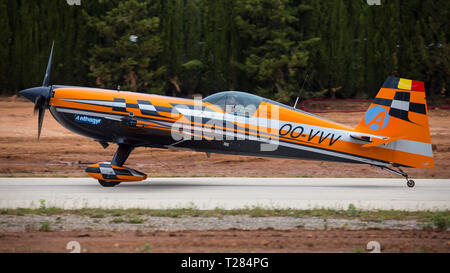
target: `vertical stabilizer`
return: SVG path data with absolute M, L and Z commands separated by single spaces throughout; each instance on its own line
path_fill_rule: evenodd
M 354 130 L 361 133 L 376 135 L 396 139 L 388 144 L 396 151 L 400 151 L 394 154 L 394 163 L 419 168 L 432 168 L 434 164 L 432 152 L 427 108 L 425 96 L 425 90 L 423 82 L 400 78 L 388 77 L 360 122 Z

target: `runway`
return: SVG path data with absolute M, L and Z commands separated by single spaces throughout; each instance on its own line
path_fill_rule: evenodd
M 347 209 L 350 203 L 361 209 L 392 209 L 413 211 L 424 210 L 448 210 L 450 206 L 450 179 L 415 179 L 416 184 L 415 188 L 407 188 L 405 179 L 343 178 L 221 178 L 212 177 L 170 178 L 150 178 L 143 182 L 131 183 L 124 183 L 112 188 L 101 187 L 96 180 L 89 178 L 0 178 L 0 208 L 39 208 L 41 204 L 40 200 L 45 200 L 46 207 L 58 207 L 66 209 L 93 208 L 135 208 L 158 209 L 194 207 L 200 209 L 210 209 L 221 208 L 226 209 L 249 208 L 256 206 L 267 208 L 284 208 L 307 209 L 320 208 Z

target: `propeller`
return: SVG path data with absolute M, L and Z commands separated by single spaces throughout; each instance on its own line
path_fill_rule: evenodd
M 42 86 L 38 87 L 35 87 L 20 91 L 20 95 L 21 95 L 29 100 L 34 103 L 34 114 L 38 113 L 38 141 L 40 138 L 41 130 L 45 112 L 45 110 L 48 106 L 50 98 L 51 88 L 53 87 L 49 86 L 52 60 L 54 45 L 54 41 L 53 41 L 51 50 L 44 78 Z

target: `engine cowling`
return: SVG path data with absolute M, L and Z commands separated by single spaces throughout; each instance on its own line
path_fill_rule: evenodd
M 87 174 L 96 179 L 101 180 L 115 182 L 133 182 L 145 180 L 148 176 L 146 174 L 133 169 L 129 168 L 125 166 L 120 167 L 120 166 L 113 165 L 109 162 L 100 162 L 95 164 L 89 165 L 85 170 Z

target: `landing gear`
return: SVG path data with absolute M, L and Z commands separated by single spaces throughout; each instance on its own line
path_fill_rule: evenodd
M 115 165 L 121 167 L 125 162 L 134 148 L 133 146 L 126 144 L 119 144 L 115 154 L 111 163 L 113 165 Z M 109 181 L 101 180 L 99 179 L 98 181 L 102 187 L 113 187 L 120 184 L 120 182 Z
M 407 183 L 407 185 L 409 188 L 413 188 L 415 185 L 415 184 L 414 180 L 409 179 L 408 174 L 406 174 L 400 167 L 396 167 L 398 168 L 398 171 L 388 167 L 384 166 L 376 166 L 382 169 L 386 169 L 386 170 L 398 175 L 402 176 L 406 179 Z
M 126 144 L 119 144 L 115 154 L 112 161 L 111 160 L 111 164 L 122 167 L 125 162 L 134 148 L 133 146 Z
M 120 184 L 120 182 L 115 182 L 102 180 L 98 180 L 98 182 L 99 182 L 101 186 L 106 187 L 113 187 Z

